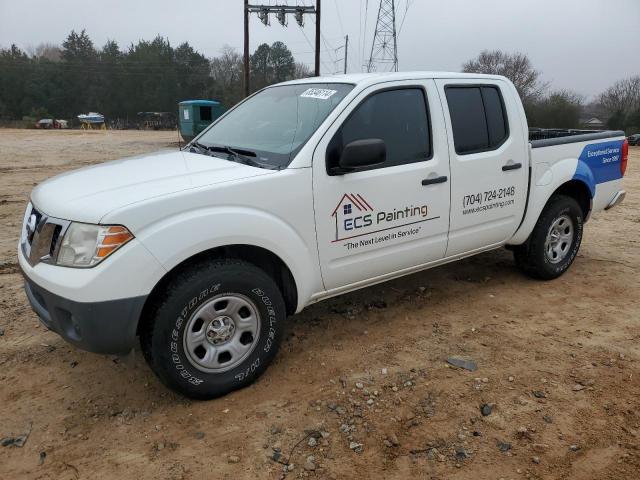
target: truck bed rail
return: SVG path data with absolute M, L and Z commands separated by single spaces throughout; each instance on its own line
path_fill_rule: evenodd
M 607 138 L 625 136 L 624 131 L 602 130 L 588 130 L 566 129 L 551 129 L 529 128 L 529 138 L 532 148 L 537 148 L 565 144 L 582 142 Z

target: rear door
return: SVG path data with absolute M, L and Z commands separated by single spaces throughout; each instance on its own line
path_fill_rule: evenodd
M 449 237 L 446 257 L 505 242 L 515 233 L 522 219 L 525 206 L 528 184 L 528 138 L 524 139 L 524 131 L 519 103 L 513 96 L 517 94 L 508 84 L 499 80 L 477 81 L 479 80 L 444 79 L 435 81 L 444 106 L 444 114 L 450 139 L 449 148 L 451 163 L 451 205 Z
M 449 223 L 449 164 L 446 131 L 434 80 L 389 82 L 366 89 L 357 96 L 328 130 L 315 150 L 313 160 L 313 191 L 319 255 L 325 288 L 330 290 L 378 278 L 444 257 Z M 332 173 L 331 168 L 335 156 L 338 160 L 343 147 L 352 141 L 376 138 L 385 141 L 387 154 L 385 163 L 362 171 L 340 174 Z

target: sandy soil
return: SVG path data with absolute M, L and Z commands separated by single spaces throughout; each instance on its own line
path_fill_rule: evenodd
M 636 479 L 640 477 L 640 307 L 638 273 L 640 266 L 640 149 L 633 147 L 625 187 L 629 193 L 624 205 L 587 223 L 581 253 L 568 273 L 554 282 L 528 280 L 516 269 L 508 251 L 495 251 L 321 303 L 290 319 L 286 339 L 275 362 L 257 384 L 212 402 L 193 402 L 170 393 L 154 378 L 138 351 L 124 358 L 95 355 L 76 350 L 41 326 L 27 304 L 14 254 L 24 207 L 32 186 L 49 176 L 82 165 L 174 146 L 177 140 L 175 132 L 63 132 L 0 130 L 0 330 L 0 438 L 30 433 L 23 447 L 0 446 L 0 478 L 59 479 L 110 478 L 164 479 L 215 478 L 286 478 L 579 479 Z M 476 360 L 479 370 L 472 372 L 449 367 L 444 360 L 452 355 Z M 482 417 L 480 406 L 492 404 L 492 414 Z M 363 445 L 361 451 L 349 448 L 352 441 Z M 280 451 L 279 463 L 272 458 Z

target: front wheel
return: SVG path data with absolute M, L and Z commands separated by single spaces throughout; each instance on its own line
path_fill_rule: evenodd
M 541 214 L 527 242 L 515 248 L 514 253 L 516 262 L 523 271 L 534 278 L 547 280 L 556 278 L 563 274 L 573 262 L 579 250 L 582 238 L 584 219 L 582 209 L 573 198 L 562 195 L 553 195 Z
M 141 344 L 144 355 L 152 370 L 166 386 L 188 397 L 199 399 L 210 399 L 248 385 L 261 375 L 275 356 L 281 340 L 286 314 L 285 304 L 279 289 L 270 276 L 256 266 L 243 261 L 225 259 L 196 265 L 177 275 L 166 287 L 161 301 L 145 319 L 141 329 Z

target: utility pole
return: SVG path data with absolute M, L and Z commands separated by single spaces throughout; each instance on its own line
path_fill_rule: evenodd
M 244 89 L 245 97 L 248 97 L 250 93 L 250 87 L 249 52 L 249 19 L 248 0 L 244 0 L 244 44 L 243 65 L 244 73 Z
M 249 36 L 249 14 L 256 13 L 261 22 L 266 26 L 270 26 L 270 14 L 275 13 L 278 22 L 284 27 L 288 25 L 287 18 L 287 14 L 293 14 L 298 25 L 302 28 L 304 25 L 304 14 L 316 15 L 315 48 L 315 76 L 320 76 L 320 42 L 321 36 L 320 23 L 320 18 L 321 0 L 316 0 L 316 7 L 308 6 L 271 5 L 249 5 L 248 0 L 244 0 L 244 56 L 243 60 L 244 68 L 244 92 L 247 97 L 250 93 Z
M 344 67 L 344 72 L 342 73 L 346 74 L 347 72 L 347 67 L 348 51 L 348 47 L 349 39 L 348 35 L 345 35 L 345 48 Z
M 391 64 L 391 71 L 398 71 L 397 42 L 395 19 L 395 0 L 380 0 L 380 2 L 374 36 L 372 43 L 370 57 L 367 68 L 368 72 L 376 70 L 376 64 Z
M 321 22 L 321 0 L 316 0 L 316 12 L 315 10 L 316 18 L 315 45 L 315 76 L 320 76 L 320 42 L 321 32 L 320 28 Z

